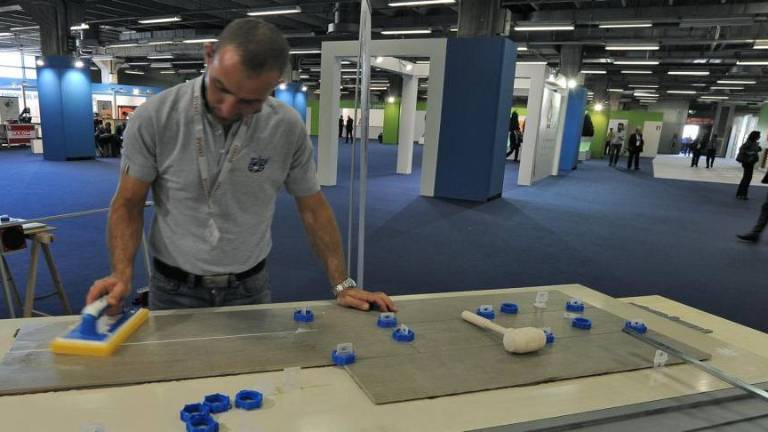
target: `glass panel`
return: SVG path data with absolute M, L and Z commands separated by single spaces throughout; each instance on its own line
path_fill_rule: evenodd
M 32 80 L 33 79 L 37 79 L 36 70 L 37 69 L 31 68 L 26 68 L 26 79 Z
M 17 52 L 0 52 L 0 66 L 14 66 L 21 67 L 21 55 Z
M 12 67 L 0 66 L 0 77 L 9 78 L 15 78 L 22 79 L 22 69 L 17 67 Z

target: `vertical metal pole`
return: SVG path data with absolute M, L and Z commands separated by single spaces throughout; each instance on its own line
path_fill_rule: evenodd
M 30 260 L 24 305 L 22 317 L 27 318 L 32 316 L 35 297 L 35 290 L 37 279 L 37 270 L 39 258 L 40 241 L 35 234 L 32 239 L 32 247 L 30 255 Z
M 369 97 L 370 75 L 370 52 L 371 30 L 371 8 L 368 0 L 362 0 L 361 7 L 359 38 L 360 42 L 360 51 L 358 59 L 358 68 L 361 79 L 360 93 L 361 122 L 360 129 L 361 140 L 360 155 L 359 207 L 358 230 L 357 281 L 360 286 L 365 287 L 364 276 L 365 241 L 366 203 L 367 193 L 367 173 L 368 163 L 367 159 L 369 132 Z
M 352 266 L 352 247 L 354 235 L 354 221 L 355 171 L 356 139 L 354 133 L 354 126 L 357 122 L 358 104 L 360 73 L 359 74 L 359 67 L 356 72 L 354 104 L 353 134 L 351 146 L 350 167 L 349 197 L 348 216 L 347 251 L 347 271 L 351 274 Z

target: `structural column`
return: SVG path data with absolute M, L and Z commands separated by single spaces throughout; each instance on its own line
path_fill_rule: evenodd
M 321 185 L 326 186 L 333 186 L 337 184 L 338 166 L 338 147 L 339 143 L 338 134 L 339 101 L 340 97 L 340 60 L 333 55 L 331 50 L 324 46 L 322 50 L 321 63 L 321 77 L 318 132 L 318 178 Z
M 463 0 L 459 2 L 459 14 L 458 37 L 487 37 L 496 36 L 502 34 L 506 9 L 501 9 L 501 0 Z
M 418 77 L 406 75 L 402 77 L 402 88 L 400 112 L 399 125 L 399 142 L 397 156 L 397 174 L 412 174 L 412 168 L 415 124 L 416 109 L 418 92 Z

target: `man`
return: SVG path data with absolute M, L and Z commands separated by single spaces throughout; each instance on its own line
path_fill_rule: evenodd
M 628 155 L 627 170 L 631 170 L 634 160 L 634 169 L 637 170 L 639 169 L 639 158 L 640 154 L 643 150 L 644 142 L 641 130 L 637 127 L 635 133 L 630 136 L 627 148 L 628 148 Z
M 613 137 L 613 140 L 611 141 L 609 159 L 609 166 L 613 166 L 615 167 L 619 160 L 620 155 L 625 139 L 624 124 L 620 122 L 617 126 L 617 131 Z
M 341 138 L 342 138 L 344 127 L 344 122 L 343 115 L 341 115 L 339 116 L 338 125 L 338 131 L 339 129 L 338 137 Z
M 713 134 L 712 138 L 708 142 L 704 149 L 706 158 L 706 168 L 713 168 L 719 145 L 718 138 L 717 134 Z
M 690 167 L 698 167 L 698 163 L 699 163 L 702 151 L 709 143 L 707 134 L 699 138 L 700 137 L 695 138 L 691 144 L 692 152 L 692 156 L 691 163 Z
M 613 140 L 614 135 L 614 131 L 613 128 L 610 128 L 606 136 L 606 140 L 605 142 L 603 158 L 607 155 L 608 155 L 610 146 Z
M 346 126 L 346 132 L 345 143 L 349 143 L 349 142 L 354 140 L 352 132 L 353 132 L 354 126 L 354 122 L 351 116 L 347 115 Z
M 265 260 L 271 247 L 271 225 L 278 191 L 283 186 L 293 197 L 312 246 L 323 263 L 338 304 L 367 311 L 373 303 L 382 311 L 396 310 L 391 300 L 383 293 L 370 293 L 356 286 L 348 276 L 335 217 L 318 185 L 311 146 L 302 121 L 294 110 L 270 97 L 288 62 L 288 43 L 274 26 L 252 17 L 234 21 L 223 30 L 216 45 L 204 45 L 207 74 L 152 97 L 136 111 L 125 133 L 120 183 L 111 204 L 108 226 L 108 238 L 113 274 L 94 283 L 87 296 L 88 304 L 107 294 L 113 312 L 131 292 L 132 265 L 143 227 L 143 204 L 151 187 L 156 205 L 149 243 L 155 269 L 150 282 L 149 304 L 152 309 L 222 306 L 263 303 L 271 301 Z

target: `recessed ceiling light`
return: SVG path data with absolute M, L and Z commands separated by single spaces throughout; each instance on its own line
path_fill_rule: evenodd
M 667 93 L 672 94 L 695 94 L 698 92 L 691 90 L 667 90 Z
M 171 54 L 159 54 L 155 55 L 148 55 L 147 58 L 152 60 L 159 59 L 172 59 L 175 57 Z
M 245 13 L 250 16 L 258 16 L 275 15 L 290 14 L 301 13 L 302 11 L 301 6 L 294 6 L 292 7 L 281 7 L 267 8 L 249 11 L 250 12 Z
M 615 88 L 608 88 L 608 91 L 611 92 L 621 92 L 625 91 L 623 89 Z
M 133 66 L 148 65 L 151 63 L 147 62 L 128 62 L 127 64 Z
M 412 29 L 410 30 L 382 30 L 380 33 L 383 35 L 400 35 L 421 34 L 431 34 L 432 30 L 430 29 Z
M 607 74 L 607 71 L 605 70 L 581 70 L 580 73 L 585 74 Z
M 752 80 L 739 80 L 725 79 L 723 80 L 717 80 L 717 83 L 722 84 L 745 84 L 747 85 L 752 84 L 756 84 L 756 81 Z
M 70 30 L 85 30 L 89 29 L 89 25 L 86 23 L 79 23 L 81 24 L 74 25 L 70 27 Z
M 524 65 L 545 65 L 548 63 L 545 61 L 518 61 L 517 64 Z
M 708 84 L 702 83 L 694 83 L 690 84 L 690 85 L 698 87 L 704 87 Z
M 144 24 L 152 24 L 161 23 L 176 22 L 181 21 L 181 16 L 171 16 L 169 17 L 161 17 L 153 18 L 139 19 L 137 23 Z
M 174 74 L 176 73 L 175 70 L 164 70 L 159 72 L 162 74 Z
M 761 66 L 764 65 L 768 65 L 768 60 L 739 60 L 738 62 L 737 60 L 737 65 L 757 65 Z
M 629 85 L 629 87 L 638 88 L 656 88 L 660 87 L 658 85 L 642 84 L 631 84 L 633 85 Z
M 617 65 L 658 65 L 660 61 L 654 60 L 615 60 L 613 63 Z
M 713 90 L 744 90 L 744 87 L 730 86 L 713 86 L 709 88 Z
M 288 53 L 294 55 L 307 54 L 319 54 L 322 52 L 321 49 L 314 48 L 310 49 L 291 49 Z
M 604 48 L 607 50 L 659 50 L 660 48 L 658 44 L 617 44 L 615 45 L 608 45 Z
M 536 22 L 528 22 L 518 21 L 514 28 L 515 31 L 565 31 L 574 30 L 575 26 L 571 23 L 548 23 L 544 22 L 540 23 Z
M 150 41 L 146 44 L 151 45 L 157 45 L 172 44 L 177 43 L 174 41 Z
M 109 45 L 105 48 L 119 48 L 134 47 L 139 45 L 136 43 L 124 43 L 122 44 L 115 44 Z
M 215 38 L 200 38 L 196 39 L 190 39 L 184 40 L 181 42 L 189 44 L 196 43 L 211 43 L 216 42 L 219 40 Z
M 644 70 L 621 70 L 621 73 L 626 74 L 649 74 L 653 73 L 652 71 Z
M 699 98 L 704 99 L 721 100 L 725 100 L 729 98 L 728 96 L 702 96 Z
M 123 71 L 128 74 L 132 74 L 141 75 L 146 74 L 142 71 L 128 70 Z
M 670 75 L 692 76 L 706 76 L 710 74 L 710 72 L 708 71 L 668 71 L 667 74 Z
M 425 6 L 443 4 L 454 4 L 457 2 L 454 0 L 414 0 L 410 1 L 402 1 L 392 2 L 388 3 L 388 6 L 393 7 L 422 6 Z
M 609 28 L 643 28 L 652 27 L 652 23 L 648 21 L 608 21 L 599 23 L 598 27 L 606 29 Z

